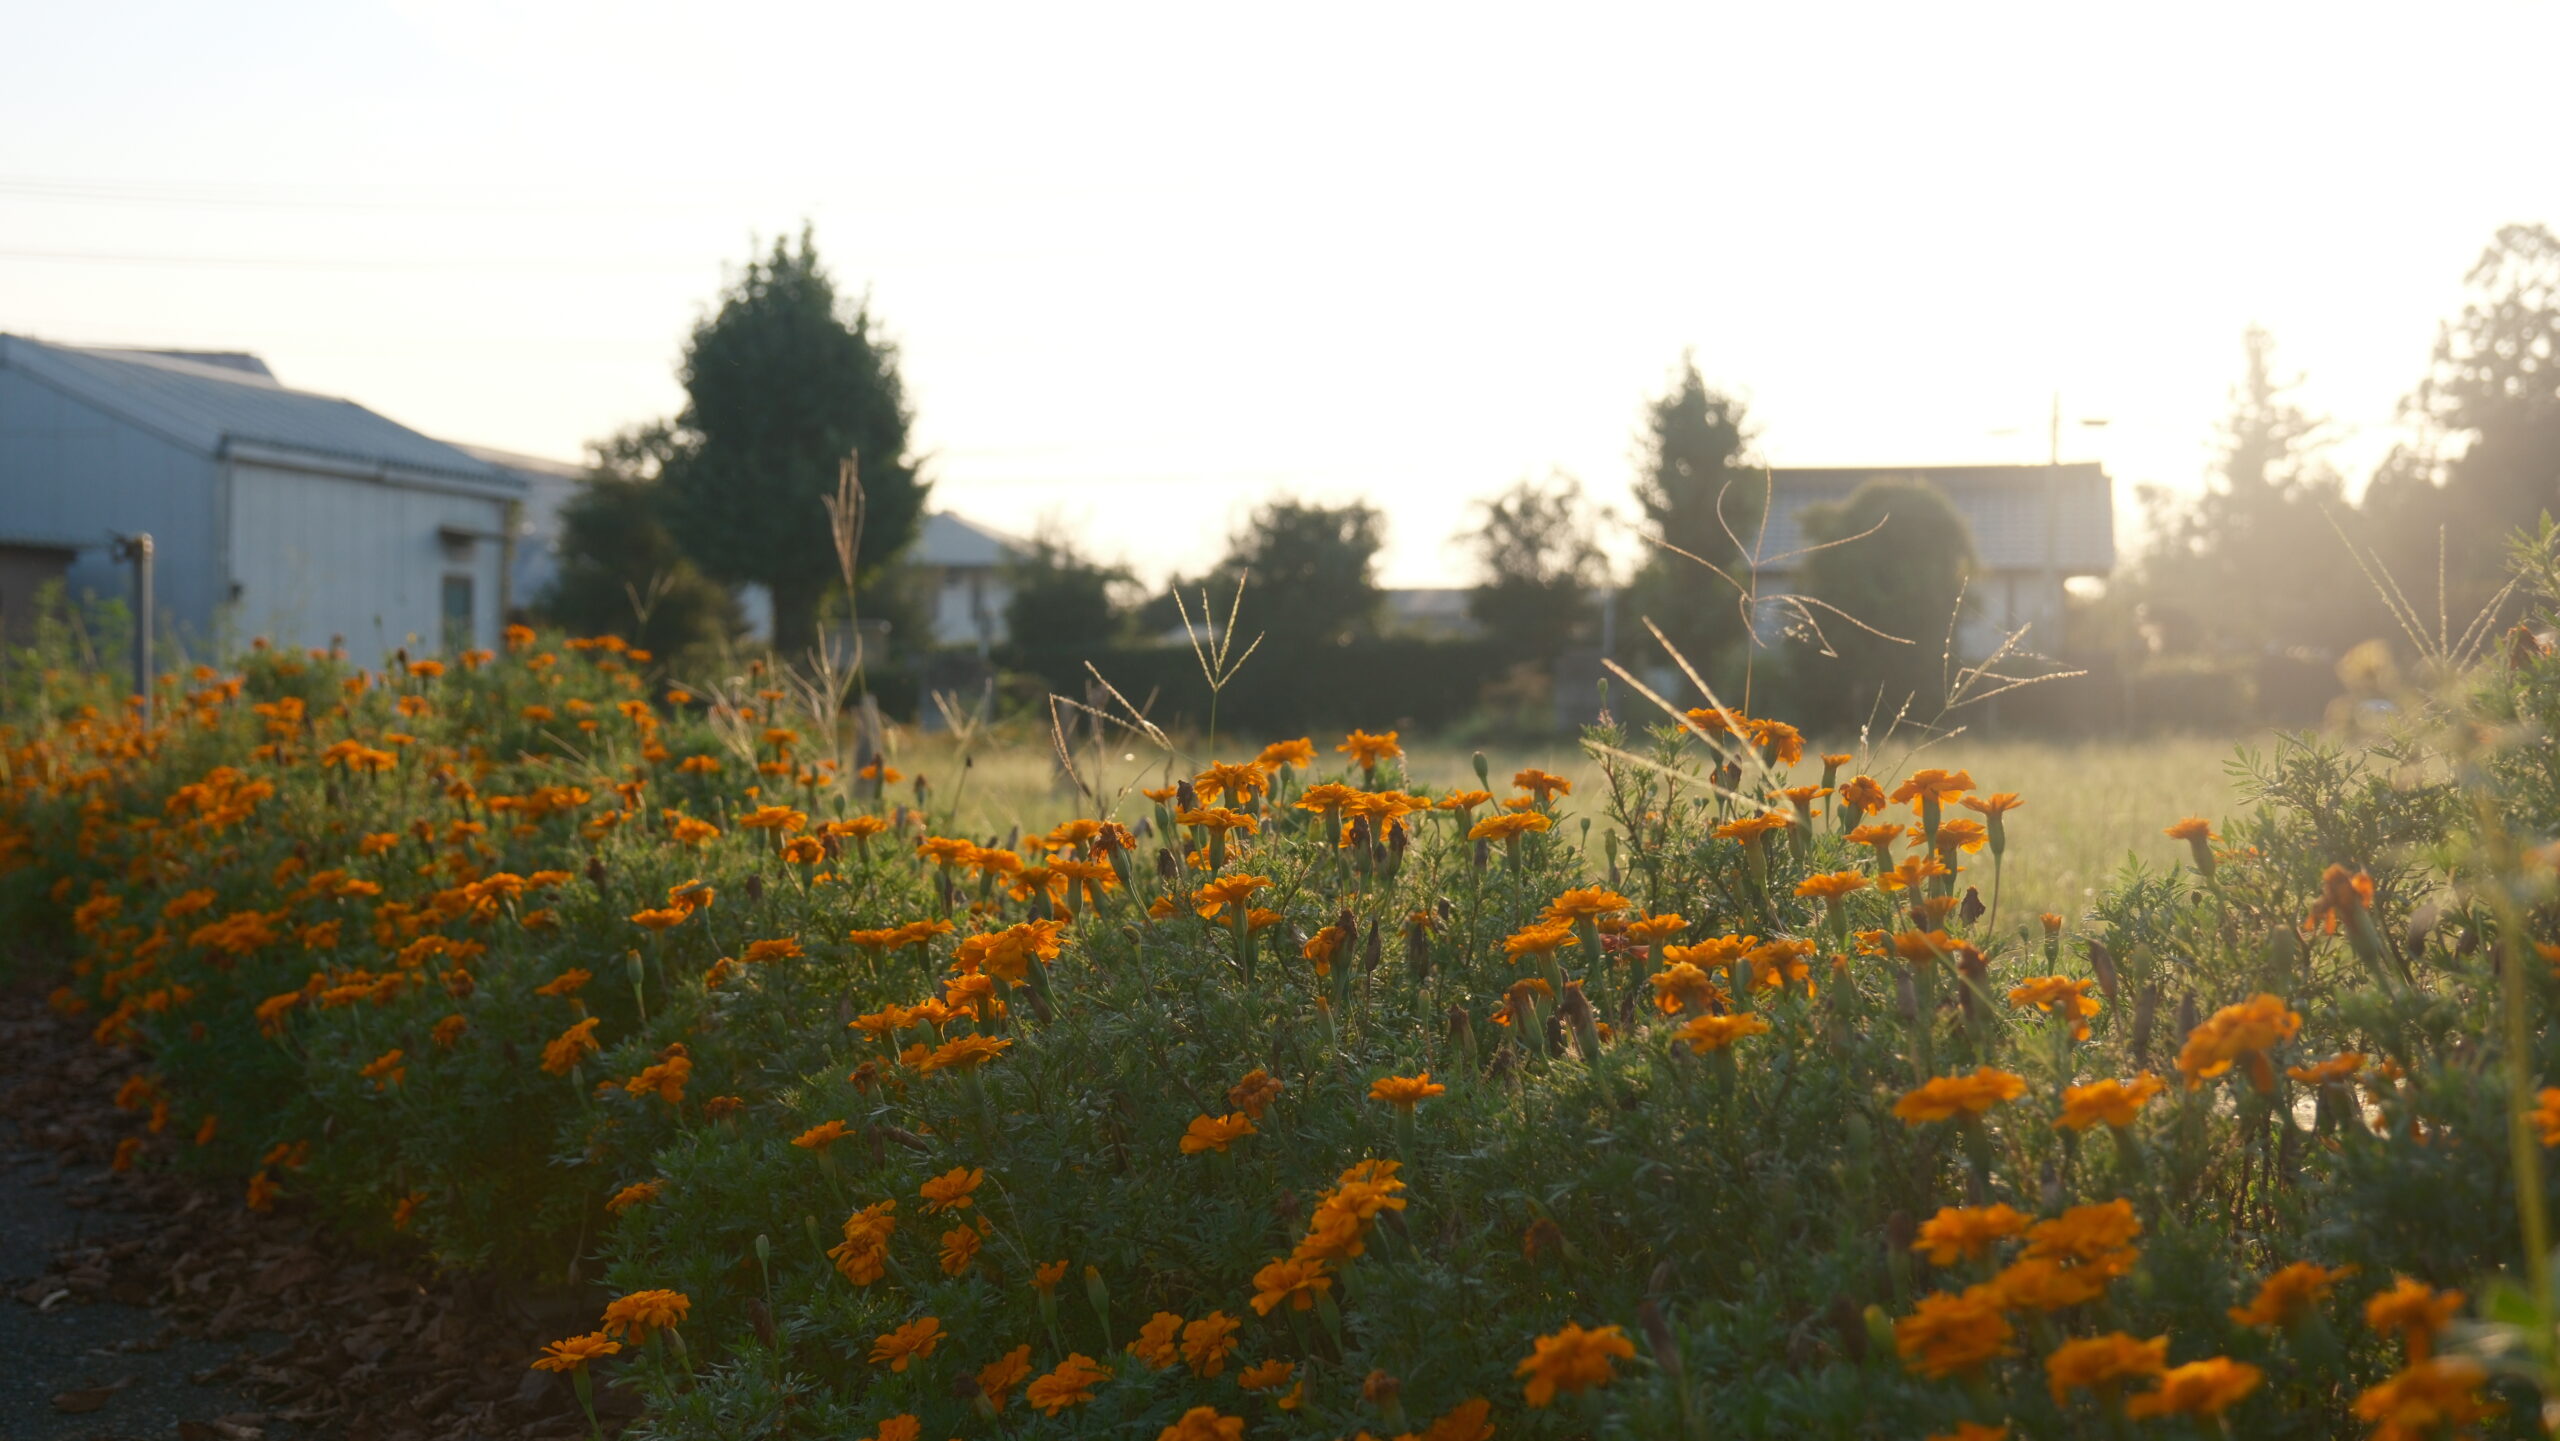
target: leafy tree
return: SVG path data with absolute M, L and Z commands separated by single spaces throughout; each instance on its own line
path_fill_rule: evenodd
M 1972 538 L 1963 516 L 1940 491 L 1923 483 L 1882 478 L 1867 482 L 1838 504 L 1809 507 L 1800 515 L 1805 545 L 1816 548 L 1803 558 L 1794 591 L 1820 602 L 1796 629 L 1801 643 L 1790 653 L 1806 715 L 1824 724 L 1862 720 L 1872 711 L 1889 716 L 1909 700 L 1931 711 L 1942 696 L 1942 640 L 1976 562 Z
M 1384 543 L 1384 514 L 1362 501 L 1334 506 L 1280 498 L 1258 507 L 1230 540 L 1228 554 L 1206 580 L 1179 584 L 1199 623 L 1197 598 L 1204 583 L 1217 613 L 1209 620 L 1221 624 L 1239 576 L 1245 579 L 1245 592 L 1235 626 L 1245 636 L 1262 633 L 1267 654 L 1295 655 L 1373 635 L 1382 594 L 1374 576 L 1375 560 Z
M 1499 495 L 1475 503 L 1476 525 L 1459 537 L 1472 553 L 1480 580 L 1469 595 L 1469 615 L 1525 658 L 1550 659 L 1582 637 L 1592 618 L 1591 592 L 1607 581 L 1607 562 L 1598 544 L 1582 487 L 1570 476 L 1558 475 L 1545 483 L 1523 479 Z
M 927 489 L 909 452 L 910 415 L 893 345 L 878 333 L 865 303 L 844 306 L 805 229 L 796 246 L 777 240 L 769 256 L 751 261 L 714 314 L 694 329 L 680 371 L 689 402 L 678 418 L 666 471 L 670 521 L 685 548 L 711 576 L 731 582 L 762 582 L 772 591 L 776 648 L 790 654 L 813 643 L 820 600 L 841 575 L 822 500 L 836 492 L 841 460 L 858 454 L 864 501 L 858 568 L 870 573 L 913 540 Z
M 2367 492 L 2366 507 L 2385 564 L 2429 613 L 2427 576 L 2444 575 L 2443 608 L 2456 628 L 2488 602 L 2506 572 L 2503 560 L 2509 535 L 2532 524 L 2560 498 L 2560 237 L 2542 225 L 2503 226 L 2466 277 L 2471 296 L 2458 317 L 2441 328 L 2428 375 L 2403 408 L 2423 428 L 2420 441 L 2393 453 Z
M 1010 591 L 1005 610 L 1008 656 L 1013 664 L 1040 674 L 1054 685 L 1066 684 L 1086 660 L 1122 638 L 1128 618 L 1120 597 L 1134 583 L 1124 568 L 1101 565 L 1062 534 L 1043 534 L 1034 538 L 1005 570 Z
M 2170 636 L 2175 647 L 2258 652 L 2306 646 L 2334 653 L 2366 637 L 2374 614 L 2362 595 L 2363 581 L 2335 538 L 2332 522 L 2350 520 L 2339 477 L 2326 459 L 2328 421 L 2304 410 L 2292 396 L 2298 382 L 2277 379 L 2272 335 L 2253 326 L 2244 333 L 2245 371 L 2220 432 L 2215 473 L 2203 495 L 2185 499 L 2161 488 L 2144 489 L 2151 538 L 2132 578 L 2143 616 L 2156 633 Z
M 659 474 L 675 442 L 664 426 L 625 432 L 596 446 L 586 484 L 562 506 L 559 572 L 534 607 L 543 620 L 581 634 L 620 634 L 641 646 L 668 655 L 734 638 L 744 626 L 735 595 L 707 577 L 686 558 L 661 516 L 665 495 Z
M 1748 635 L 1735 582 L 1748 583 L 1746 546 L 1756 535 L 1767 495 L 1762 477 L 1746 460 L 1753 437 L 1742 400 L 1707 387 L 1690 356 L 1684 355 L 1679 375 L 1667 392 L 1649 402 L 1639 445 L 1635 495 L 1648 539 L 1687 553 L 1655 548 L 1641 566 L 1633 586 L 1635 602 L 1695 664 L 1704 665 Z

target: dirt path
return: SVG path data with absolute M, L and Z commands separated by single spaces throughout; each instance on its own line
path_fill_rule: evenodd
M 145 1135 L 143 1114 L 118 1111 L 110 1098 L 141 1059 L 96 1047 L 84 1027 L 57 1019 L 26 986 L 0 993 L 0 1290 L 0 1441 L 89 1441 L 93 1438 L 218 1441 L 328 1437 L 359 1441 L 553 1441 L 586 1432 L 568 1388 L 526 1366 L 543 1336 L 559 1334 L 585 1298 L 551 1298 L 538 1307 L 523 1298 L 354 1251 L 286 1206 L 253 1214 L 237 1190 L 165 1168 L 184 1138 L 153 1136 L 142 1165 L 122 1174 L 110 1167 L 119 1139 Z

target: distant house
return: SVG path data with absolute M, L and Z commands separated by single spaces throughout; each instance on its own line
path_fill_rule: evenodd
M 262 635 L 292 646 L 324 646 L 339 638 L 368 661 L 403 644 L 430 651 L 495 645 L 511 591 L 512 517 L 529 489 L 521 477 L 343 399 L 287 388 L 255 356 L 80 348 L 0 334 L 0 604 L 18 604 L 30 581 L 57 575 L 74 590 L 122 597 L 129 580 L 105 549 L 113 533 L 150 532 L 155 539 L 157 600 L 163 629 L 208 648 Z
M 1007 640 L 1006 609 L 1012 594 L 1006 571 L 1027 549 L 1021 541 L 987 526 L 944 510 L 926 514 L 903 562 L 919 579 L 931 604 L 932 646 L 991 649 Z
M 2045 466 L 1867 467 L 1772 470 L 1770 497 L 1765 537 L 1758 548 L 1768 570 L 1791 572 L 1805 543 L 1801 519 L 1808 508 L 1844 501 L 1862 485 L 1880 479 L 1924 483 L 1943 493 L 1970 526 L 1978 563 L 1957 637 L 1958 652 L 1969 659 L 1985 657 L 2023 627 L 2022 648 L 2046 654 L 2057 654 L 2063 646 L 2064 582 L 2071 578 L 2109 574 L 2115 567 L 2112 482 L 2098 463 Z M 1944 617 L 1869 618 L 1883 628 L 1932 645 L 1943 632 Z M 1764 607 L 1764 618 L 1779 624 L 1783 620 Z
M 1483 629 L 1468 612 L 1472 589 L 1463 587 L 1386 588 L 1382 593 L 1378 620 L 1381 632 L 1388 635 L 1433 640 L 1470 639 L 1483 635 Z

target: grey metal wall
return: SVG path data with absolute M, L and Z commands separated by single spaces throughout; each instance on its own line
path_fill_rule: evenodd
M 216 463 L 96 409 L 14 369 L 0 369 L 0 538 L 81 547 L 66 579 L 71 588 L 120 597 L 129 595 L 129 572 L 111 563 L 103 547 L 109 531 L 150 531 L 156 540 L 157 596 L 164 627 L 194 649 L 214 643 L 227 587 L 220 564 Z
M 243 636 L 263 635 L 290 647 L 322 646 L 342 636 L 353 659 L 370 664 L 399 646 L 424 655 L 442 650 L 442 582 L 449 575 L 469 576 L 474 594 L 472 645 L 495 647 L 501 622 L 497 610 L 506 501 L 378 481 L 308 473 L 236 461 L 229 465 L 231 559 L 240 588 L 234 616 Z M 439 537 L 447 527 L 481 537 L 456 545 Z

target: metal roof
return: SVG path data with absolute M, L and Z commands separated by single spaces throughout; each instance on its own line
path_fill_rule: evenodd
M 1785 558 L 1803 547 L 1802 514 L 1810 506 L 1841 502 L 1871 480 L 1925 483 L 1944 494 L 1969 524 L 1978 562 L 1988 571 L 2056 571 L 2064 575 L 2103 575 L 2115 567 L 2112 482 L 2098 463 L 2055 465 L 1800 468 L 1771 470 L 1768 524 L 1759 551 L 1773 568 L 1791 568 L 1796 562 Z
M 284 387 L 259 368 L 144 351 L 85 349 L 0 334 L 0 368 L 16 368 L 106 412 L 198 453 L 215 457 L 237 443 L 372 468 L 391 467 L 515 493 L 524 486 L 516 476 L 347 400 Z
M 925 514 L 906 560 L 911 565 L 952 568 L 993 568 L 1010 562 L 1023 548 L 1021 542 L 985 526 L 944 510 Z

